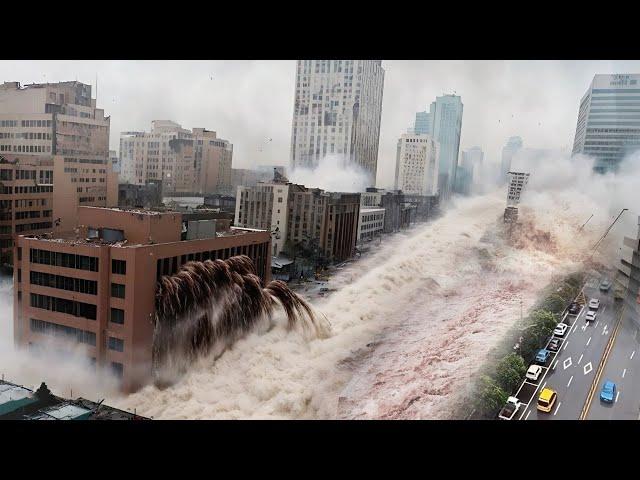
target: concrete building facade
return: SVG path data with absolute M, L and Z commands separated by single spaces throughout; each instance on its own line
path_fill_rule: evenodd
M 622 291 L 622 298 L 625 304 L 627 312 L 640 325 L 640 217 L 638 217 L 638 233 L 635 238 L 631 237 L 624 237 L 622 247 L 620 251 L 620 263 L 617 269 L 617 274 L 615 280 L 615 289 Z
M 384 70 L 379 60 L 298 60 L 297 65 L 291 145 L 291 168 L 316 168 L 326 155 L 337 155 L 342 164 L 354 164 L 360 166 L 367 174 L 371 183 L 375 183 L 376 176 L 384 78 Z
M 370 240 L 381 235 L 384 231 L 384 226 L 385 208 L 361 208 L 358 226 L 358 233 L 357 237 L 359 242 Z
M 217 133 L 203 128 L 195 128 L 191 131 L 183 128 L 177 123 L 167 120 L 154 120 L 152 124 L 151 132 L 122 132 L 120 138 L 120 160 L 123 180 L 136 185 L 143 185 L 149 181 L 162 181 L 167 194 L 184 193 L 202 194 L 207 193 L 232 193 L 232 164 L 233 146 L 229 141 L 217 138 Z
M 407 194 L 420 195 L 438 195 L 439 146 L 430 135 L 422 134 L 403 134 L 398 141 L 395 176 L 395 189 L 400 190 Z
M 180 266 L 191 260 L 224 259 L 240 254 L 248 255 L 254 261 L 258 274 L 265 283 L 270 279 L 270 232 L 234 228 L 218 233 L 213 237 L 182 241 L 182 214 L 175 212 L 162 213 L 146 210 L 128 210 L 80 207 L 78 211 L 80 227 L 75 231 L 48 238 L 33 236 L 19 236 L 14 251 L 14 337 L 16 345 L 38 351 L 51 341 L 60 345 L 60 350 L 82 347 L 93 364 L 109 368 L 121 379 L 123 391 L 132 391 L 145 384 L 152 375 L 152 349 L 157 282 L 162 276 L 177 272 Z
M 599 173 L 616 172 L 625 156 L 640 149 L 640 74 L 622 74 L 602 75 L 594 75 L 592 82 L 580 103 L 573 149 L 573 154 L 580 153 L 595 157 L 594 170 Z

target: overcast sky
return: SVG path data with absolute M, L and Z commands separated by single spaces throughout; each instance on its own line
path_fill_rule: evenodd
M 172 119 L 187 128 L 202 127 L 215 131 L 234 145 L 233 167 L 245 168 L 258 164 L 286 165 L 289 158 L 295 72 L 295 61 L 0 61 L 3 81 L 19 81 L 23 83 L 77 80 L 94 86 L 98 78 L 98 106 L 111 116 L 111 148 L 118 151 L 120 131 L 149 130 L 153 119 Z M 391 186 L 395 163 L 396 142 L 399 135 L 412 125 L 416 111 L 426 109 L 435 96 L 454 92 L 462 97 L 464 108 L 461 149 L 477 145 L 484 149 L 486 161 L 497 162 L 502 147 L 509 136 L 521 135 L 526 146 L 538 148 L 571 148 L 576 124 L 579 102 L 595 73 L 640 73 L 640 61 L 390 61 L 383 61 L 385 80 L 378 169 L 378 186 Z

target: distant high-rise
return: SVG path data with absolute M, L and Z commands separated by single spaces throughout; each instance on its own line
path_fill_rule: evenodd
M 401 190 L 407 194 L 426 196 L 436 195 L 438 191 L 438 156 L 439 146 L 430 135 L 403 134 L 398 141 L 395 177 L 395 190 Z
M 470 194 L 474 183 L 477 183 L 479 171 L 482 167 L 484 157 L 484 153 L 480 147 L 475 146 L 461 152 L 461 161 L 456 174 L 456 191 L 459 193 L 466 194 Z
M 375 182 L 376 175 L 384 78 L 384 71 L 379 60 L 298 60 L 297 65 L 294 110 L 291 143 L 291 166 L 293 170 L 298 167 L 315 168 L 326 155 L 337 155 L 341 157 L 344 164 L 351 163 L 357 164 L 367 172 L 371 183 Z
M 613 172 L 617 170 L 622 159 L 631 152 L 640 149 L 640 74 L 615 74 L 613 75 L 595 75 L 589 88 L 583 97 L 580 104 L 573 149 L 573 153 L 581 153 L 595 157 L 594 171 L 600 173 Z
M 430 112 L 425 111 L 423 112 L 417 112 L 416 115 L 414 127 L 413 132 L 416 134 L 431 134 L 431 119 Z
M 518 136 L 514 136 L 509 138 L 506 145 L 504 146 L 502 151 L 501 170 L 501 180 L 505 183 L 508 179 L 508 173 L 511 168 L 512 159 L 519 150 L 523 148 L 523 143 L 522 138 Z
M 439 169 L 438 190 L 441 198 L 446 199 L 450 197 L 454 185 L 458 161 L 463 109 L 463 105 L 460 96 L 452 94 L 436 97 L 436 101 L 431 103 L 429 112 L 417 112 L 415 128 L 417 134 L 428 128 L 428 132 L 440 146 L 439 155 Z

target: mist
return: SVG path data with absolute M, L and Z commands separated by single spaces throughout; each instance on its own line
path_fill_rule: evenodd
M 318 188 L 331 192 L 363 192 L 368 187 L 374 186 L 374 182 L 370 180 L 367 172 L 358 165 L 350 162 L 346 162 L 343 155 L 328 155 L 321 159 L 316 168 L 300 168 L 292 169 L 289 173 L 289 180 L 294 183 L 305 185 L 307 187 Z

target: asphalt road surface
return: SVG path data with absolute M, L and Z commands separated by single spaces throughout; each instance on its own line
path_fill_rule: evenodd
M 586 322 L 585 315 L 589 308 L 586 304 L 577 317 L 569 316 L 565 322 L 571 325 L 565 334 L 558 353 L 549 365 L 549 370 L 541 385 L 536 391 L 531 401 L 520 417 L 525 420 L 574 420 L 579 419 L 594 378 L 596 371 L 613 330 L 616 319 L 612 291 L 606 293 L 598 291 L 598 281 L 593 279 L 583 288 L 587 299 L 600 298 L 600 304 L 595 322 Z M 539 412 L 536 407 L 538 395 L 545 386 L 557 391 L 557 399 L 551 413 Z M 636 387 L 640 391 L 640 384 Z

